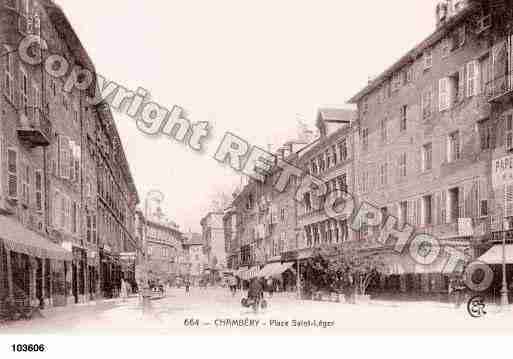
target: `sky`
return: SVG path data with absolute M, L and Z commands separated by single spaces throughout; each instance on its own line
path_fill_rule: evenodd
M 192 122 L 208 121 L 212 128 L 212 137 L 205 143 L 206 151 L 201 154 L 168 137 L 151 137 L 140 132 L 132 119 L 119 113 L 113 113 L 139 194 L 142 202 L 149 190 L 158 189 L 164 194 L 163 211 L 184 230 L 201 231 L 200 220 L 210 209 L 212 200 L 218 192 L 232 193 L 240 181 L 240 175 L 230 168 L 219 164 L 213 157 L 226 132 L 230 131 L 256 146 L 275 149 L 288 140 L 297 138 L 297 118 L 313 126 L 317 109 L 322 106 L 351 107 L 345 103 L 367 84 L 368 78 L 378 75 L 432 32 L 435 27 L 435 0 L 349 1 L 311 0 L 299 1 L 279 0 L 222 0 L 210 1 L 188 0 L 102 0 L 56 0 L 63 8 L 100 74 L 132 90 L 142 87 L 150 91 L 152 100 L 169 108 L 178 105 L 184 108 Z

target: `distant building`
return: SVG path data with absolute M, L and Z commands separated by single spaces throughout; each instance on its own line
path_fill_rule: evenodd
M 146 248 L 147 268 L 150 277 L 156 277 L 165 280 L 173 279 L 175 276 L 180 275 L 179 259 L 182 254 L 182 234 L 179 229 L 174 223 L 164 222 L 159 222 L 152 220 L 146 220 L 145 238 Z
M 208 260 L 207 256 L 204 252 L 204 243 L 201 234 L 197 233 L 188 232 L 183 234 L 183 250 L 188 259 L 189 269 L 188 275 L 189 273 L 191 280 L 196 281 L 203 275 L 204 271 L 208 266 Z
M 204 243 L 205 252 L 208 260 L 208 265 L 209 269 L 218 271 L 226 268 L 227 259 L 226 261 L 225 240 L 223 222 L 223 212 L 210 212 L 201 220 L 202 232 L 202 239 Z

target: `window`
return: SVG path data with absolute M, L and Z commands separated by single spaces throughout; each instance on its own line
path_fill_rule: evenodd
M 338 145 L 340 157 L 340 160 L 343 161 L 347 160 L 348 156 L 347 143 L 346 139 L 343 139 Z
M 332 155 L 333 163 L 334 167 L 338 162 L 338 157 L 336 145 L 333 145 L 331 149 L 332 151 Z
M 402 83 L 402 73 L 400 72 L 398 72 L 393 75 L 391 89 L 392 92 L 396 92 L 396 91 L 400 90 Z
M 464 98 L 464 82 L 465 68 L 463 68 L 458 71 L 454 73 L 450 76 L 450 82 L 449 84 L 450 88 L 449 93 L 451 98 L 450 99 L 451 104 L 461 102 Z
M 403 105 L 401 108 L 400 113 L 400 131 L 402 132 L 407 130 L 407 113 L 408 107 L 407 105 Z
M 28 165 L 24 165 L 22 171 L 23 169 L 22 184 L 22 200 L 24 204 L 29 205 L 30 203 L 30 166 Z
M 285 221 L 285 208 L 282 208 L 280 211 L 280 218 L 282 222 Z
M 168 248 L 163 247 L 162 250 L 162 255 L 163 257 L 167 257 L 168 255 Z
M 35 173 L 35 200 L 36 210 L 38 211 L 42 211 L 43 209 L 43 197 L 42 192 L 43 194 L 42 172 L 38 170 Z
M 8 149 L 7 153 L 8 167 L 8 196 L 13 199 L 17 199 L 18 195 L 18 168 L 17 155 L 17 151 L 13 149 Z
M 485 217 L 488 216 L 488 201 L 485 199 L 480 201 L 480 215 L 481 217 Z
M 423 91 L 422 96 L 421 102 L 422 104 L 422 117 L 423 119 L 427 119 L 431 117 L 432 107 L 432 103 L 433 91 L 431 86 L 429 87 Z
M 422 170 L 423 172 L 428 171 L 432 169 L 432 143 L 427 143 L 429 144 L 425 144 L 422 148 Z
M 308 192 L 304 194 L 305 210 L 306 212 L 310 212 L 312 211 L 312 207 L 311 196 L 309 192 Z
M 466 72 L 467 78 L 467 86 L 466 93 L 467 97 L 471 97 L 477 95 L 479 92 L 479 63 L 476 61 L 472 61 L 467 64 L 467 68 Z
M 461 47 L 465 44 L 466 36 L 466 31 L 465 26 L 461 26 L 461 27 L 455 30 L 452 34 L 452 48 L 453 50 Z
M 92 238 L 92 218 L 90 214 L 88 213 L 86 216 L 86 239 L 89 244 L 93 239 Z
M 449 208 L 450 222 L 456 222 L 460 216 L 459 215 L 460 207 L 459 209 L 460 201 L 460 197 L 459 188 L 454 188 L 449 190 Z
M 315 159 L 311 161 L 311 164 L 312 174 L 314 174 L 314 175 L 318 173 L 317 161 Z
M 399 157 L 399 177 L 406 177 L 407 173 L 406 166 L 406 153 L 402 153 Z
M 446 110 L 450 108 L 451 107 L 450 88 L 450 78 L 443 78 L 439 80 L 439 111 L 441 112 Z
M 385 162 L 380 165 L 380 185 L 383 186 L 387 185 L 387 163 Z
M 513 115 L 511 114 L 510 114 L 506 116 L 506 124 L 505 129 L 506 127 L 505 135 L 506 151 L 512 151 L 513 149 Z
M 403 225 L 407 222 L 408 216 L 408 202 L 406 201 L 404 201 L 399 204 L 399 220 L 402 225 Z
M 328 149 L 325 153 L 326 164 L 326 168 L 328 169 L 330 168 L 332 164 L 331 163 L 331 157 L 330 152 Z
M 361 132 L 362 142 L 362 148 L 365 150 L 369 149 L 368 148 L 368 144 L 369 144 L 368 140 L 369 130 L 368 128 L 362 128 Z
M 348 188 L 347 183 L 347 177 L 345 173 L 337 178 L 338 185 L 338 189 L 342 191 L 343 192 L 347 192 Z
M 442 58 L 447 58 L 449 55 L 452 49 L 452 43 L 451 38 L 446 38 L 442 40 L 441 45 L 441 54 Z
M 460 153 L 460 139 L 459 132 L 457 131 L 455 132 L 454 132 L 449 135 L 448 156 L 448 162 L 453 162 L 460 159 L 461 154 Z
M 411 66 L 406 70 L 405 75 L 405 84 L 408 84 L 414 82 L 415 78 L 415 75 L 414 68 L 415 67 Z
M 432 210 L 432 195 L 428 195 L 423 197 L 423 217 L 422 224 L 426 226 L 431 224 L 433 223 Z
M 488 118 L 487 120 L 481 121 L 479 124 L 480 146 L 481 150 L 487 150 L 491 148 L 492 147 L 491 143 L 492 133 L 493 129 L 492 128 L 491 122 Z
M 153 250 L 152 246 L 148 246 L 148 255 L 151 256 L 153 251 Z
M 29 111 L 28 112 L 29 96 L 29 88 L 28 77 L 26 71 L 22 68 L 20 68 L 20 110 L 26 115 L 28 115 Z
M 369 101 L 368 97 L 365 97 L 362 102 L 362 110 L 365 115 L 368 112 L 369 108 Z
M 480 68 L 479 72 L 480 74 L 480 86 L 481 92 L 483 92 L 487 96 L 491 94 L 490 83 L 490 57 L 491 56 L 487 55 L 481 59 L 479 64 Z
M 71 232 L 74 233 L 74 234 L 78 232 L 78 205 L 76 201 L 72 201 L 71 214 Z
M 382 142 L 386 142 L 387 140 L 387 119 L 385 118 L 380 120 L 380 130 L 381 138 Z
M 12 49 L 4 45 L 3 51 L 4 49 L 5 62 L 4 69 L 4 93 L 8 99 L 12 102 L 14 102 L 14 96 L 13 65 L 13 60 Z
M 318 157 L 319 168 L 319 172 L 324 172 L 326 168 L 325 167 L 325 163 L 324 156 L 322 155 Z
M 313 243 L 312 236 L 312 230 L 311 226 L 306 226 L 305 229 L 306 239 L 308 248 L 309 247 L 311 247 Z
M 423 56 L 424 62 L 424 70 L 427 70 L 431 68 L 433 64 L 433 56 L 431 50 L 426 50 L 424 53 L 424 58 Z

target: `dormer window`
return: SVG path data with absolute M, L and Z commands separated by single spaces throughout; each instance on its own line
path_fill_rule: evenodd
M 433 58 L 432 51 L 430 50 L 426 50 L 424 53 L 424 70 L 428 70 L 432 68 L 433 62 Z

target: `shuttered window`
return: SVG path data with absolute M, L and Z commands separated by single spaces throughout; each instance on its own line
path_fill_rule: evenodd
M 510 185 L 505 185 L 504 194 L 504 201 L 505 217 L 512 217 L 513 215 L 513 184 L 508 184 Z
M 479 72 L 479 61 L 472 61 L 467 64 L 467 70 L 466 72 L 467 76 L 466 81 L 467 79 L 466 93 L 467 97 L 471 97 L 479 94 L 480 77 Z
M 13 57 L 12 52 L 13 50 L 9 47 L 5 46 L 3 47 L 4 57 L 4 93 L 8 99 L 12 102 L 14 102 L 14 90 L 13 67 Z
M 448 78 L 443 78 L 439 80 L 439 111 L 443 111 L 449 109 L 451 105 L 450 90 L 450 79 Z
M 8 177 L 8 195 L 10 198 L 17 199 L 18 195 L 18 160 L 17 151 L 14 149 L 8 149 L 7 153 Z
M 35 200 L 36 210 L 38 211 L 42 211 L 43 209 L 43 193 L 42 172 L 38 170 L 38 171 L 35 172 Z
M 26 115 L 28 115 L 29 111 L 28 112 L 29 96 L 29 84 L 28 77 L 26 71 L 22 68 L 20 68 L 20 110 Z

